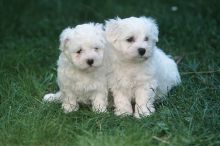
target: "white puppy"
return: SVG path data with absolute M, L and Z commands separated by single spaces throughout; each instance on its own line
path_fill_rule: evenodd
M 163 51 L 156 47 L 156 43 L 158 40 L 158 28 L 154 20 L 150 18 L 142 17 L 139 18 L 135 17 L 129 17 L 131 18 L 121 19 L 119 18 L 106 21 L 106 36 L 107 40 L 110 44 L 112 51 L 112 67 L 113 71 L 110 77 L 110 87 L 113 94 L 115 107 L 115 111 L 116 115 L 120 115 L 125 114 L 129 115 L 133 114 L 131 102 L 133 100 L 135 103 L 135 109 L 134 116 L 136 117 L 147 116 L 156 110 L 155 109 L 153 104 L 157 96 L 158 97 L 165 96 L 170 89 L 181 82 L 179 73 L 177 67 L 176 63 L 169 57 L 165 55 Z
M 106 57 L 107 53 L 105 52 L 106 46 L 106 42 L 104 37 L 104 33 L 102 29 L 102 24 L 97 24 L 90 23 L 86 24 L 79 25 L 74 28 L 67 28 L 61 33 L 60 38 L 60 47 L 61 53 L 59 57 L 58 64 L 58 73 L 57 80 L 60 90 L 60 91 L 55 94 L 48 94 L 44 96 L 44 101 L 51 101 L 58 100 L 62 102 L 62 107 L 65 113 L 78 110 L 78 103 L 90 104 L 91 102 L 94 111 L 102 112 L 106 111 L 107 101 L 107 95 L 108 91 L 106 73 L 107 73 L 106 66 Z

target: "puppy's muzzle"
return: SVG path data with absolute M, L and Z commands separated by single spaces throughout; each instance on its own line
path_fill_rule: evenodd
M 94 61 L 93 59 L 88 59 L 87 62 L 88 65 L 91 66 L 93 65 Z
M 146 50 L 147 49 L 141 48 L 139 48 L 138 51 L 139 55 L 142 56 L 145 54 Z

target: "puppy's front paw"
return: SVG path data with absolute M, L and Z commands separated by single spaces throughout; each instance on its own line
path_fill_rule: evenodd
M 140 106 L 136 104 L 135 106 L 135 110 L 134 117 L 139 118 L 145 117 L 149 116 L 155 112 L 155 109 L 153 105 L 141 106 Z
M 64 109 L 64 113 L 68 113 L 73 111 L 77 111 L 79 108 L 78 104 L 77 104 L 63 103 L 62 106 L 63 111 Z
M 116 109 L 115 111 L 115 115 L 120 116 L 129 116 L 133 114 L 133 113 L 132 109 L 126 109 L 128 110 L 122 109 Z
M 107 112 L 106 107 L 93 107 L 93 111 L 96 112 L 100 113 Z

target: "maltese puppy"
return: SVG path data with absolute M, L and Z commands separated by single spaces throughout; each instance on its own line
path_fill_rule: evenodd
M 57 80 L 60 91 L 55 94 L 45 94 L 43 101 L 53 101 L 57 100 L 62 102 L 62 107 L 65 113 L 78 110 L 79 106 L 78 103 L 91 104 L 94 111 L 102 112 L 106 111 L 107 103 L 107 96 L 108 92 L 107 83 L 106 72 L 107 74 L 106 65 L 106 57 L 107 53 L 105 51 L 106 47 L 106 43 L 103 30 L 101 24 L 96 24 L 91 23 L 79 25 L 74 28 L 67 28 L 61 33 L 60 38 L 60 47 L 61 53 L 59 57 L 58 64 L 58 70 Z
M 112 61 L 112 72 L 110 75 L 109 84 L 110 88 L 113 93 L 115 108 L 115 115 L 121 115 L 125 114 L 128 115 L 132 115 L 133 111 L 131 103 L 133 100 L 135 103 L 134 116 L 138 118 L 143 116 L 144 117 L 149 115 L 155 111 L 154 105 L 153 105 L 156 98 L 165 96 L 172 87 L 178 85 L 181 81 L 177 66 L 173 59 L 172 59 L 156 46 L 156 42 L 158 42 L 158 28 L 154 20 L 150 18 L 142 17 L 132 17 L 124 19 L 117 18 L 106 21 L 105 32 L 106 38 L 109 43 L 112 53 L 111 57 Z

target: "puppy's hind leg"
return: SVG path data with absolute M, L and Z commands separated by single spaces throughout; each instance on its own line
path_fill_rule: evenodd
M 155 52 L 155 62 L 157 66 L 156 77 L 159 84 L 158 83 L 158 87 L 157 98 L 159 99 L 163 99 L 161 98 L 165 97 L 172 87 L 179 85 L 181 82 L 181 80 L 177 65 L 174 60 L 165 54 L 162 50 L 158 49 L 156 49 Z

